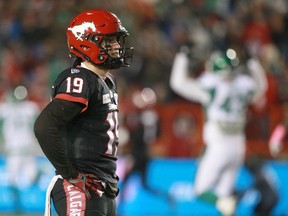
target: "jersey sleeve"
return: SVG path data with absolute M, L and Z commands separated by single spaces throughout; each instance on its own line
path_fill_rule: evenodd
M 210 100 L 210 96 L 206 91 L 202 89 L 197 80 L 189 76 L 188 71 L 189 58 L 183 53 L 180 52 L 176 54 L 172 67 L 169 84 L 172 90 L 179 95 L 189 100 L 198 102 L 202 104 L 207 104 Z
M 253 102 L 253 98 L 257 91 L 257 87 L 256 83 L 252 77 L 248 75 L 240 75 L 237 80 L 238 84 L 238 86 L 239 86 L 243 87 L 241 89 L 244 95 L 245 94 L 247 96 L 247 100 L 249 104 L 252 104 Z
M 70 68 L 60 74 L 58 78 L 52 87 L 52 99 L 60 99 L 72 102 L 76 102 L 84 105 L 82 112 L 86 110 L 88 106 L 88 102 L 89 98 L 91 95 L 91 89 L 90 91 L 91 86 L 89 83 L 89 72 L 86 71 L 80 68 Z
M 254 96 L 253 94 L 252 102 L 255 104 L 259 103 L 260 100 L 264 98 L 268 87 L 267 80 L 264 68 L 263 67 L 259 61 L 258 59 L 249 59 L 247 63 L 247 66 L 250 71 L 251 75 L 254 80 L 256 86 Z
M 83 105 L 77 103 L 73 103 L 63 100 L 59 100 L 55 99 L 57 100 L 53 100 L 45 107 L 36 120 L 34 124 L 34 132 L 37 139 L 44 153 L 55 168 L 57 173 L 61 175 L 64 178 L 76 177 L 78 172 L 73 166 L 68 156 L 67 151 L 67 144 L 64 138 L 65 131 L 65 126 L 74 118 L 78 115 L 83 107 Z

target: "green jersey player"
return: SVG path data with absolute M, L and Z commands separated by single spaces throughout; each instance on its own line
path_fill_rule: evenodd
M 206 146 L 205 152 L 200 161 L 195 180 L 195 192 L 198 197 L 215 204 L 219 211 L 224 215 L 231 215 L 235 212 L 236 200 L 232 195 L 235 181 L 239 169 L 244 162 L 245 152 L 245 134 L 244 129 L 246 121 L 245 115 L 247 107 L 251 104 L 259 102 L 265 93 L 267 87 L 267 83 L 264 72 L 259 62 L 255 59 L 248 59 L 246 68 L 250 71 L 250 74 L 245 74 L 238 71 L 240 67 L 236 67 L 239 63 L 235 50 L 229 48 L 226 52 L 216 51 L 212 53 L 206 66 L 206 70 L 197 77 L 192 79 L 189 75 L 189 59 L 185 53 L 181 52 L 176 54 L 173 65 L 170 80 L 170 84 L 173 91 L 183 97 L 191 101 L 195 101 L 201 103 L 205 109 L 206 119 L 203 130 L 203 139 Z

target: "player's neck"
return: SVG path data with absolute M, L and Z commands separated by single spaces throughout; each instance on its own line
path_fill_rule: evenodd
M 97 67 L 91 63 L 89 62 L 81 62 L 81 67 L 85 68 L 93 72 L 102 78 L 105 78 L 108 72 L 108 70 L 104 70 Z

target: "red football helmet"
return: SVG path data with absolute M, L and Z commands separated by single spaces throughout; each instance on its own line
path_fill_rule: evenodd
M 133 54 L 133 47 L 126 48 L 124 38 L 128 36 L 128 32 L 122 25 L 120 21 L 117 16 L 112 13 L 105 10 L 94 9 L 92 10 L 88 10 L 81 13 L 74 17 L 67 29 L 67 41 L 71 56 L 75 56 L 92 63 L 96 65 L 100 65 L 112 69 L 117 69 L 117 68 L 130 66 L 132 60 Z M 117 56 L 109 54 L 109 49 L 111 52 L 111 46 L 109 46 L 109 41 L 111 41 L 111 38 L 116 38 L 117 42 L 120 46 L 117 49 L 119 53 Z

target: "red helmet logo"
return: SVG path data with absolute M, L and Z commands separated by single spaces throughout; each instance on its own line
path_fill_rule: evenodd
M 91 32 L 96 32 L 96 28 L 93 22 L 85 22 L 79 25 L 76 25 L 72 27 L 68 28 L 68 30 L 69 30 L 73 33 L 76 38 L 76 40 L 80 40 L 83 41 L 83 38 L 82 37 L 90 31 L 90 32 L 93 31 Z

